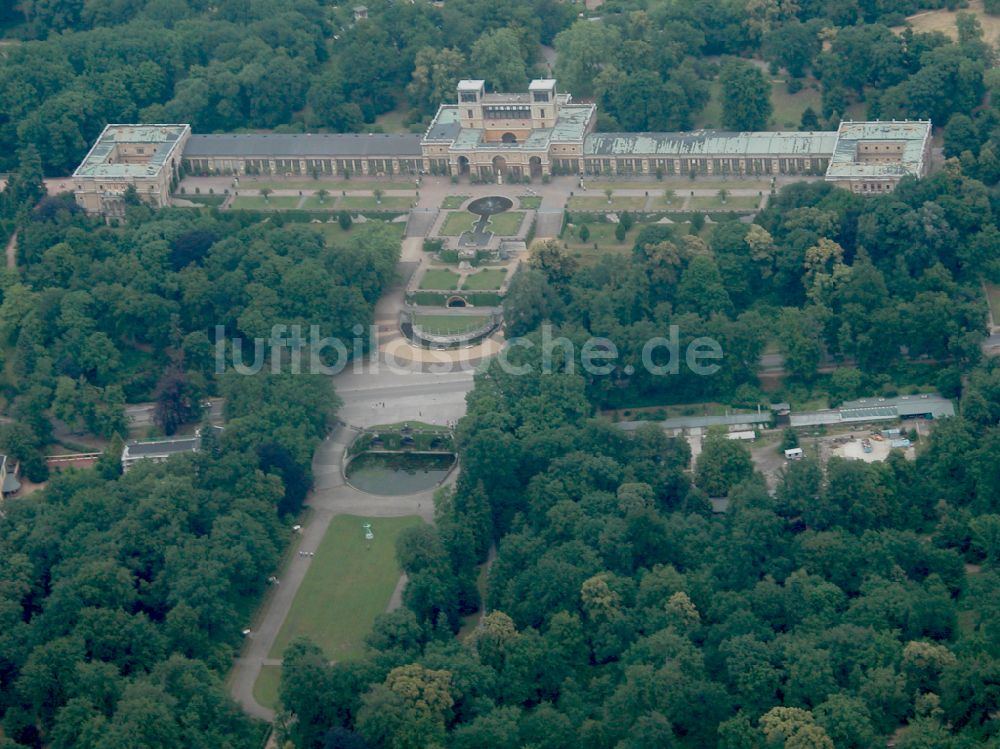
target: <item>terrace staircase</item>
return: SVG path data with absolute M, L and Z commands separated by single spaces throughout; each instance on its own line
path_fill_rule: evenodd
M 431 208 L 425 209 L 413 208 L 409 213 L 405 230 L 405 237 L 426 237 L 437 219 L 439 211 Z

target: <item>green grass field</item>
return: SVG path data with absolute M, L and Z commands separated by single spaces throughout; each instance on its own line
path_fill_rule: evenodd
M 447 269 L 428 269 L 422 279 L 419 286 L 420 289 L 431 290 L 454 290 L 458 288 L 458 284 L 459 276 L 453 272 Z
M 411 421 L 399 422 L 387 424 L 383 424 L 367 427 L 367 431 L 380 431 L 397 430 L 405 426 L 418 431 L 447 433 L 451 431 L 450 428 L 444 425 L 432 424 L 420 421 L 412 420 Z
M 613 196 L 610 203 L 605 195 L 599 196 L 573 196 L 567 202 L 567 210 L 594 212 L 615 212 L 624 210 L 635 211 L 641 211 L 645 209 L 646 198 L 639 196 L 624 197 L 620 196 Z
M 349 196 L 340 197 L 337 203 L 337 209 L 368 210 L 409 210 L 416 197 L 405 196 L 382 196 L 381 203 L 377 203 L 374 196 Z
M 338 199 L 337 194 L 332 193 L 321 200 L 316 194 L 306 197 L 301 208 L 308 210 L 334 210 Z
M 807 80 L 804 87 L 798 92 L 789 95 L 785 81 L 776 81 L 772 82 L 771 98 L 773 111 L 769 124 L 771 128 L 783 130 L 798 130 L 802 115 L 806 108 L 811 106 L 818 115 L 822 113 L 822 103 L 820 91 L 816 88 L 811 88 L 810 85 L 816 82 Z
M 587 223 L 590 234 L 588 242 L 581 242 L 579 238 L 579 224 L 574 225 L 571 230 L 567 230 L 561 241 L 567 245 L 567 250 L 583 264 L 592 264 L 602 255 L 608 253 L 616 253 L 631 254 L 638 234 L 646 224 L 636 224 L 627 233 L 624 241 L 619 242 L 615 236 L 616 225 L 611 223 L 595 223 Z M 689 234 L 689 224 L 673 224 L 672 228 L 678 237 Z M 593 248 L 596 241 L 597 249 Z
M 400 107 L 384 113 L 376 118 L 374 124 L 386 133 L 406 133 L 410 132 L 409 127 L 404 123 L 409 113 L 409 108 L 405 107 Z
M 518 234 L 524 217 L 524 213 L 519 211 L 509 211 L 492 216 L 488 226 L 488 230 L 501 236 L 514 236 Z
M 175 197 L 181 200 L 186 200 L 200 205 L 215 206 L 220 206 L 226 199 L 226 195 L 210 195 L 182 194 L 176 193 Z
M 445 197 L 441 204 L 440 208 L 447 210 L 454 210 L 459 209 L 464 202 L 469 199 L 470 196 L 462 195 L 450 195 Z
M 817 113 L 821 112 L 821 97 L 819 91 L 810 87 L 811 81 L 805 80 L 805 87 L 795 94 L 789 94 L 784 80 L 772 80 L 771 98 L 773 110 L 769 123 L 769 129 L 790 130 L 797 130 L 804 110 L 810 105 Z M 710 99 L 707 105 L 695 119 L 695 127 L 699 128 L 722 129 L 722 113 L 721 86 L 718 80 L 710 82 Z
M 585 178 L 584 183 L 588 192 L 600 192 L 602 195 L 604 190 L 609 188 L 613 190 L 626 189 L 651 191 L 662 190 L 667 183 L 666 181 L 634 181 L 631 179 L 623 177 L 620 181 L 606 180 L 607 179 L 595 181 L 591 178 Z
M 473 274 L 466 276 L 462 284 L 462 290 L 473 290 L 477 291 L 486 290 L 496 290 L 501 287 L 507 275 L 506 269 L 484 269 Z
M 419 525 L 422 521 L 416 516 L 371 519 L 350 515 L 340 515 L 333 519 L 319 547 L 272 648 L 269 657 L 280 658 L 291 641 L 298 636 L 309 636 L 333 661 L 357 658 L 365 651 L 363 642 L 377 615 L 384 612 L 401 574 L 395 558 L 395 540 L 404 528 Z M 362 525 L 370 521 L 375 538 L 370 544 L 365 541 Z
M 691 210 L 732 210 L 745 211 L 756 210 L 760 202 L 760 197 L 756 196 L 728 196 L 724 203 L 718 195 L 712 196 L 696 196 L 691 199 L 689 206 Z
M 722 129 L 722 115 L 721 84 L 717 79 L 709 82 L 709 88 L 710 98 L 704 109 L 695 117 L 694 128 Z
M 439 232 L 441 236 L 458 236 L 466 231 L 470 231 L 477 220 L 477 217 L 466 211 L 453 211 L 448 214 Z
M 636 237 L 641 227 L 636 225 L 627 233 L 624 241 L 619 243 L 614 234 L 616 225 L 609 223 L 588 223 L 589 237 L 585 243 L 579 239 L 579 225 L 573 225 L 572 232 L 568 231 L 564 234 L 563 240 L 568 246 L 568 251 L 584 263 L 594 262 L 603 253 L 622 253 L 631 252 Z M 593 248 L 596 242 L 597 249 Z
M 232 209 L 241 210 L 288 210 L 296 208 L 300 199 L 300 196 L 268 196 L 267 200 L 262 196 L 249 196 L 241 195 L 234 198 L 231 204 Z
M 481 327 L 487 322 L 488 318 L 484 316 L 474 316 L 453 314 L 429 315 L 416 315 L 414 321 L 425 333 L 440 335 L 453 335 L 472 331 Z
M 254 685 L 253 692 L 254 697 L 258 703 L 265 707 L 273 709 L 277 709 L 279 701 L 278 692 L 281 670 L 281 666 L 262 666 L 261 671 Z
M 540 196 L 525 195 L 518 197 L 519 207 L 523 209 L 530 209 L 534 210 L 540 207 L 542 200 Z

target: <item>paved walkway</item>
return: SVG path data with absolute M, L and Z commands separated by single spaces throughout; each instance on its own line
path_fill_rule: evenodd
M 310 519 L 293 542 L 286 568 L 282 571 L 280 584 L 271 587 L 261 606 L 253 630 L 229 674 L 228 683 L 232 696 L 248 714 L 263 720 L 273 721 L 274 711 L 257 703 L 252 691 L 263 665 L 280 665 L 280 659 L 270 658 L 270 651 L 314 557 L 298 555 L 298 551 L 313 551 L 319 546 L 333 518 L 340 514 L 354 514 L 369 517 L 396 517 L 419 514 L 428 524 L 434 522 L 433 489 L 404 496 L 383 497 L 364 493 L 347 484 L 342 473 L 343 452 L 362 428 L 392 422 L 417 419 L 442 425 L 459 419 L 465 412 L 465 395 L 472 387 L 472 373 L 439 374 L 379 367 L 368 360 L 356 372 L 352 366 L 333 379 L 333 384 L 343 403 L 338 415 L 341 421 L 317 450 L 313 460 L 314 486 L 305 503 L 312 511 Z M 398 283 L 385 291 L 376 306 L 375 319 L 380 344 L 398 337 L 398 314 L 404 298 L 405 284 L 422 257 L 422 239 L 409 237 L 403 241 Z M 400 607 L 405 580 L 400 580 L 388 603 L 387 610 Z M 455 471 L 447 480 L 454 481 Z
M 429 523 L 433 522 L 433 489 L 406 496 L 380 497 L 361 492 L 345 482 L 340 468 L 344 452 L 358 432 L 354 429 L 340 424 L 322 444 L 314 456 L 313 465 L 315 485 L 306 503 L 312 510 L 311 518 L 297 537 L 279 585 L 272 587 L 264 603 L 254 630 L 248 638 L 240 657 L 236 659 L 228 680 L 233 698 L 252 716 L 269 721 L 274 719 L 275 711 L 259 704 L 253 694 L 253 687 L 264 665 L 280 665 L 280 660 L 269 657 L 271 649 L 314 558 L 310 556 L 300 556 L 297 551 L 316 551 L 333 518 L 341 514 L 354 514 L 370 517 L 392 517 L 418 515 Z M 398 594 L 394 591 L 393 598 L 401 601 L 401 587 L 397 584 Z

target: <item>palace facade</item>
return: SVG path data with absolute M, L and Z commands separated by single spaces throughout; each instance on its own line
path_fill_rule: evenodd
M 482 80 L 459 81 L 455 103 L 442 104 L 424 134 L 191 134 L 188 125 L 109 125 L 73 177 L 78 202 L 90 213 L 120 214 L 125 187 L 132 183 L 141 197 L 158 205 L 168 205 L 170 188 L 182 169 L 186 174 L 304 176 L 474 175 L 479 179 L 499 182 L 552 175 L 610 176 L 769 175 L 821 175 L 839 186 L 861 194 L 890 192 L 903 176 L 925 176 L 930 163 L 930 121 L 843 122 L 836 132 L 729 132 L 706 130 L 682 133 L 597 133 L 595 104 L 574 103 L 570 95 L 558 91 L 555 79 L 532 80 L 526 93 L 488 93 Z

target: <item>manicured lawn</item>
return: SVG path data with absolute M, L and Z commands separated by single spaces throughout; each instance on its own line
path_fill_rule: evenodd
M 501 236 L 514 236 L 518 234 L 524 217 L 524 213 L 517 211 L 510 211 L 492 216 L 488 226 L 488 230 Z
M 606 196 L 575 196 L 570 198 L 567 203 L 567 209 L 572 211 L 605 212 L 615 212 L 623 210 L 638 211 L 644 210 L 646 201 L 645 197 L 637 196 L 624 197 L 613 196 L 610 204 Z
M 469 199 L 470 196 L 462 195 L 449 195 L 444 198 L 440 207 L 447 210 L 454 210 L 459 209 L 464 202 Z
M 537 209 L 541 206 L 542 198 L 539 196 L 526 195 L 524 196 L 519 196 L 518 199 L 520 208 L 525 209 Z
M 752 190 L 768 193 L 771 183 L 767 180 L 748 179 L 742 180 L 718 180 L 714 178 L 702 177 L 693 181 L 689 179 L 681 181 L 665 181 L 661 187 L 664 193 L 657 198 L 657 205 L 675 209 L 680 206 L 692 190 L 711 190 L 716 191 L 722 189 L 732 192 L 734 190 Z M 674 194 L 671 198 L 672 203 L 667 203 L 666 191 L 672 190 Z
M 458 286 L 459 275 L 447 269 L 429 269 L 422 278 L 419 287 L 421 289 L 444 290 L 456 290 Z
M 277 709 L 279 701 L 278 693 L 281 671 L 281 666 L 270 666 L 264 665 L 262 668 L 257 680 L 254 685 L 253 692 L 254 697 L 258 703 L 265 707 L 273 709 Z
M 395 540 L 404 528 L 419 525 L 422 521 L 416 516 L 371 519 L 350 515 L 340 515 L 333 519 L 319 547 L 272 648 L 269 657 L 280 658 L 291 641 L 298 636 L 307 636 L 320 646 L 332 661 L 358 658 L 364 651 L 363 641 L 377 615 L 384 612 L 401 574 L 395 558 Z M 363 522 L 370 522 L 375 539 L 369 543 L 364 539 Z
M 623 189 L 642 190 L 651 192 L 664 189 L 666 182 L 656 181 L 635 181 L 624 177 L 617 181 L 603 179 L 603 180 L 596 181 L 591 178 L 585 178 L 584 184 L 589 192 L 599 192 L 603 194 L 603 190 L 610 188 L 613 190 Z
M 181 200 L 186 200 L 200 205 L 217 206 L 221 205 L 225 201 L 226 195 L 209 195 L 181 194 L 177 193 L 173 196 Z
M 296 208 L 300 199 L 300 196 L 277 196 L 271 195 L 265 200 L 263 196 L 249 196 L 241 195 L 235 197 L 231 205 L 232 209 L 257 210 L 288 210 Z
M 344 196 L 338 199 L 337 208 L 360 210 L 409 210 L 416 197 L 405 196 L 383 196 L 380 203 L 376 203 L 374 196 L 370 197 L 364 196 Z
M 581 262 L 585 264 L 592 264 L 602 255 L 608 253 L 622 253 L 631 254 L 638 234 L 647 224 L 636 224 L 627 233 L 624 241 L 619 243 L 614 234 L 616 225 L 611 223 L 595 223 L 587 223 L 590 234 L 588 242 L 581 242 L 578 235 L 579 224 L 575 224 L 565 232 L 561 241 L 567 245 L 567 250 Z M 689 226 L 685 224 L 675 224 L 671 226 L 678 238 L 689 233 Z M 597 249 L 593 248 L 596 241 Z
M 496 290 L 501 287 L 507 275 L 506 269 L 486 269 L 477 272 L 466 277 L 462 284 L 462 290 Z
M 696 196 L 691 198 L 690 209 L 695 210 L 756 210 L 760 202 L 760 197 L 756 196 L 728 196 L 724 204 L 719 196 L 715 195 L 711 196 Z
M 782 81 L 772 82 L 771 100 L 773 107 L 773 111 L 769 124 L 771 128 L 783 130 L 798 130 L 802 115 L 806 108 L 811 106 L 818 115 L 822 114 L 822 106 L 821 95 L 818 89 L 811 88 L 810 84 L 815 82 L 808 79 L 804 83 L 804 87 L 795 94 L 789 94 L 786 83 Z
M 442 315 L 415 315 L 414 323 L 419 326 L 427 333 L 441 335 L 452 335 L 478 329 L 486 323 L 488 318 L 483 316 L 457 315 L 440 314 Z
M 366 428 L 370 431 L 382 431 L 397 430 L 406 426 L 415 431 L 436 432 L 446 433 L 451 431 L 449 427 L 443 425 L 431 424 L 419 421 L 408 421 L 377 425 Z
M 331 193 L 322 200 L 315 194 L 306 197 L 301 208 L 308 210 L 335 210 L 338 197 L 336 193 Z
M 453 211 L 448 214 L 439 233 L 443 236 L 458 236 L 466 231 L 470 231 L 478 219 L 475 215 L 466 211 Z
M 602 253 L 622 253 L 631 252 L 636 237 L 641 227 L 636 225 L 627 233 L 624 242 L 619 242 L 614 235 L 616 225 L 609 223 L 588 223 L 589 237 L 585 243 L 579 239 L 579 225 L 575 225 L 563 235 L 563 240 L 568 246 L 568 251 L 584 263 L 594 262 Z M 593 248 L 596 242 L 597 249 Z

